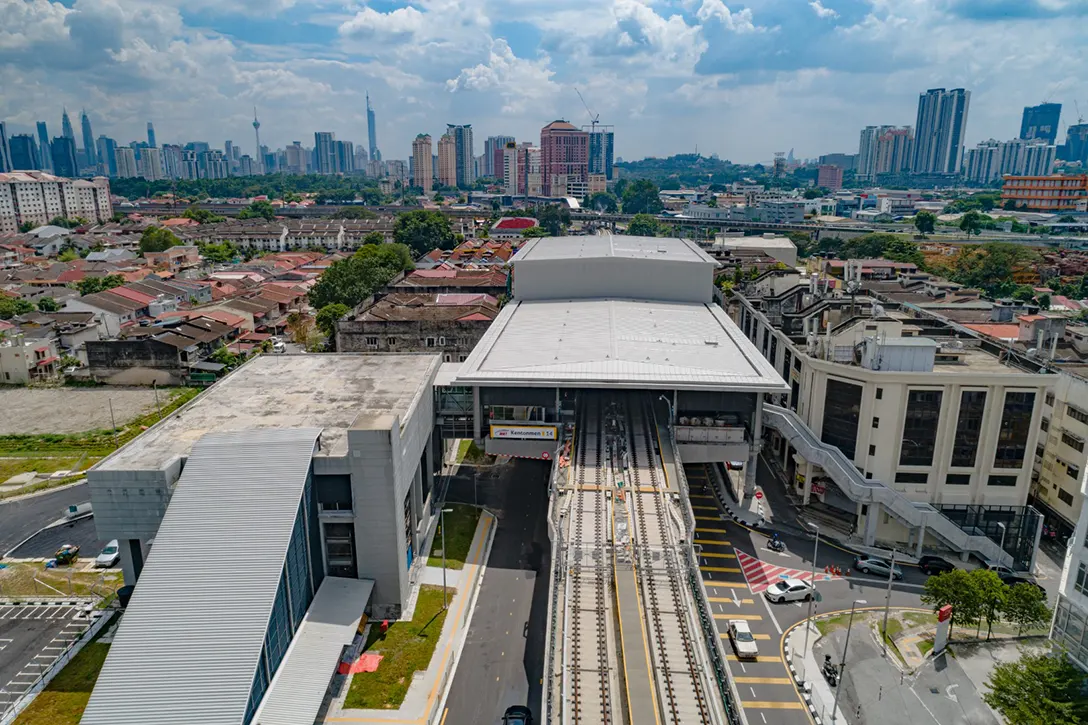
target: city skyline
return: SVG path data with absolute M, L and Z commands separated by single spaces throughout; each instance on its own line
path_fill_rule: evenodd
M 0 76 L 7 91 L 0 100 L 0 113 L 15 133 L 30 133 L 36 120 L 54 121 L 57 107 L 89 108 L 94 125 L 122 143 L 142 137 L 142 125 L 152 117 L 163 141 L 252 139 L 252 105 L 262 108 L 262 140 L 273 149 L 313 134 L 314 118 L 330 119 L 319 126 L 358 144 L 368 140 L 366 93 L 377 111 L 377 134 L 384 157 L 407 158 L 416 133 L 436 134 L 446 122 L 471 123 L 478 138 L 501 134 L 532 139 L 543 124 L 559 117 L 581 127 L 589 118 L 574 91 L 575 82 L 603 124 L 620 124 L 618 155 L 632 159 L 700 150 L 742 163 L 767 162 L 775 151 L 795 147 L 800 158 L 854 148 L 857 128 L 877 124 L 911 125 L 916 93 L 928 87 L 967 88 L 974 94 L 965 144 L 1017 135 L 1021 109 L 1050 99 L 1072 111 L 1075 98 L 1088 106 L 1088 83 L 1080 72 L 1088 52 L 1070 20 L 1084 13 L 1083 4 L 1053 0 L 1005 5 L 970 1 L 912 3 L 905 7 L 848 0 L 804 3 L 766 2 L 747 8 L 717 0 L 613 1 L 586 8 L 565 1 L 519 0 L 516 22 L 494 0 L 473 0 L 456 7 L 426 1 L 410 7 L 398 1 L 339 14 L 318 3 L 275 4 L 255 19 L 242 4 L 198 2 L 184 13 L 169 5 L 147 9 L 135 0 L 81 0 L 77 9 L 46 3 L 28 3 L 5 21 L 13 40 L 0 55 Z M 196 95 L 180 93 L 171 78 L 189 66 Z M 91 40 L 86 29 L 107 21 L 113 32 Z M 1063 47 L 1061 55 L 1033 53 L 1031 47 Z M 280 26 L 295 27 L 287 40 Z M 448 59 L 436 65 L 434 51 Z

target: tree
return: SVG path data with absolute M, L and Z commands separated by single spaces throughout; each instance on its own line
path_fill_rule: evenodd
M 538 207 L 536 213 L 538 224 L 546 230 L 550 236 L 561 236 L 564 232 L 565 228 L 571 223 L 571 217 L 569 209 L 564 205 L 555 204 L 542 207 Z
M 380 232 L 367 232 L 366 236 L 363 239 L 363 244 L 385 244 L 385 235 Z
M 19 233 L 26 233 L 31 231 L 37 227 L 37 225 L 35 222 L 27 221 L 19 225 Z
M 351 311 L 351 308 L 344 304 L 340 303 L 332 303 L 320 309 L 315 318 L 316 325 L 330 341 L 335 340 L 336 326 L 338 321 Z
M 73 248 L 69 248 L 63 250 L 58 257 L 58 261 L 64 263 L 70 262 L 80 258 L 79 253 Z
M 615 195 L 608 192 L 597 192 L 589 196 L 584 207 L 597 211 L 607 213 L 617 213 L 619 200 Z
M 972 234 L 977 235 L 981 234 L 982 224 L 982 216 L 976 211 L 972 210 L 967 212 L 961 217 L 959 227 L 966 234 L 969 238 Z
M 1071 215 L 1067 214 L 1060 217 L 1058 221 L 1060 223 L 1076 223 L 1076 218 Z
M 49 225 L 70 229 L 76 228 L 90 224 L 89 220 L 81 217 L 72 217 L 68 218 L 57 216 L 50 220 Z
M 929 211 L 919 211 L 914 218 L 914 224 L 923 238 L 934 232 L 937 220 L 936 215 Z
M 153 226 L 146 229 L 141 236 L 139 246 L 141 253 L 156 252 L 160 252 L 180 244 L 180 240 L 168 229 L 161 227 Z
M 110 275 L 103 277 L 86 277 L 75 284 L 81 295 L 87 295 L 115 288 L 125 284 L 125 278 L 121 275 Z
M 314 329 L 314 322 L 313 318 L 299 311 L 295 311 L 288 314 L 286 322 L 286 328 L 293 342 L 304 346 L 310 348 L 313 343 Z
M 657 236 L 658 224 L 656 219 L 652 216 L 648 214 L 636 214 L 628 224 L 626 234 L 634 236 Z
M 275 210 L 271 203 L 265 200 L 256 200 L 238 214 L 238 219 L 262 218 L 268 221 L 273 221 L 275 218 Z
M 220 346 L 208 359 L 212 362 L 224 365 L 228 371 L 238 366 L 245 359 L 241 356 L 232 352 L 225 346 Z
M 59 305 L 55 299 L 51 297 L 42 297 L 37 302 L 37 307 L 39 311 L 44 313 L 55 312 L 60 309 Z
M 315 309 L 322 310 L 327 306 L 337 303 L 353 308 L 391 280 L 399 273 L 413 268 L 411 255 L 407 248 L 400 244 L 383 244 L 379 245 L 365 245 L 349 258 L 335 262 L 323 273 L 308 294 L 309 302 Z
M 455 245 L 455 241 L 448 217 L 438 211 L 430 210 L 418 210 L 399 214 L 395 219 L 393 235 L 396 243 L 404 245 L 415 255 L 421 256 L 435 249 L 452 249 Z
M 366 220 L 379 218 L 377 213 L 362 206 L 347 206 L 338 210 L 329 217 L 333 219 L 357 219 Z
M 891 261 L 908 262 L 921 267 L 924 263 L 924 257 L 914 242 L 897 238 L 889 241 L 885 245 L 881 256 Z
M 1051 295 L 1044 293 L 1038 295 L 1036 299 L 1042 311 L 1046 311 L 1050 309 L 1051 303 Z
M 806 189 L 802 195 L 804 199 L 809 200 L 819 198 L 825 195 L 827 191 L 820 187 L 813 187 L 815 188 Z
M 985 619 L 987 626 L 987 640 L 991 635 L 993 621 L 1000 621 L 1000 616 L 1008 587 L 994 571 L 979 568 L 970 572 L 969 576 L 976 591 L 980 604 L 980 614 L 979 631 L 981 626 L 981 619 Z
M 203 209 L 196 205 L 191 205 L 182 215 L 182 217 L 194 220 L 201 224 L 220 222 L 225 221 L 225 217 L 214 213 L 208 210 Z
M 34 311 L 34 305 L 27 300 L 19 299 L 13 299 L 6 296 L 0 295 L 0 319 L 9 319 L 17 315 L 22 315 Z
M 1077 725 L 1088 722 L 1088 697 L 1085 693 L 1088 678 L 1061 653 L 1042 652 L 1038 653 L 1022 650 L 1019 661 L 998 663 L 993 670 L 987 683 L 989 691 L 983 694 L 984 701 L 1002 715 L 1007 725 Z
M 956 624 L 969 625 L 978 621 L 982 610 L 982 602 L 974 581 L 966 571 L 957 569 L 927 578 L 925 589 L 920 598 L 923 603 L 931 606 L 935 612 L 945 605 L 951 605 L 953 609 L 949 630 L 949 638 Z
M 1046 602 L 1046 594 L 1035 585 L 1028 583 L 1019 583 L 1010 587 L 1002 604 L 1002 612 L 1006 620 L 1019 626 L 1018 635 L 1022 634 L 1024 629 L 1040 627 L 1050 621 L 1051 614 Z
M 653 182 L 647 179 L 639 179 L 625 186 L 622 195 L 622 209 L 625 214 L 638 214 L 642 213 L 653 214 L 660 213 L 665 208 L 659 197 L 659 189 Z
M 1013 299 L 1026 302 L 1032 300 L 1035 295 L 1034 288 L 1030 285 L 1019 285 L 1012 295 Z
M 217 244 L 206 244 L 198 245 L 201 257 L 206 261 L 213 264 L 224 264 L 229 262 L 238 256 L 238 250 L 236 246 L 228 240 Z
M 550 236 L 549 231 L 540 226 L 532 226 L 522 231 L 522 238 L 534 238 Z

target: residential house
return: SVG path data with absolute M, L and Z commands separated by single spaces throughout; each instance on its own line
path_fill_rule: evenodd
M 53 340 L 25 336 L 20 333 L 13 334 L 9 330 L 0 341 L 0 383 L 13 385 L 26 384 L 51 379 L 57 375 L 59 356 Z

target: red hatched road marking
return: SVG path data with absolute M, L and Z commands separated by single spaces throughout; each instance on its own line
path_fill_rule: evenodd
M 759 594 L 776 582 L 784 578 L 794 578 L 809 581 L 812 577 L 810 571 L 781 567 L 761 560 L 734 548 L 738 563 L 752 592 Z M 836 580 L 842 578 L 818 571 L 815 578 L 816 582 Z

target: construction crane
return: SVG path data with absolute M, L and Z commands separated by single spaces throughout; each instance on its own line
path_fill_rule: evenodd
M 591 111 L 579 90 L 575 86 L 574 90 L 583 104 L 591 121 L 591 129 L 594 134 L 596 131 L 596 127 L 599 123 L 599 114 L 595 114 Z
M 1077 120 L 1077 124 L 1081 124 L 1084 123 L 1084 118 L 1081 114 L 1079 109 L 1079 105 L 1074 98 L 1074 105 L 1076 109 L 1078 118 Z

